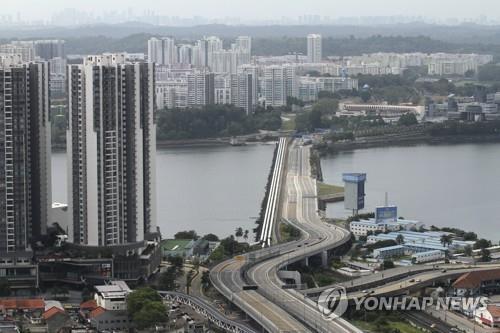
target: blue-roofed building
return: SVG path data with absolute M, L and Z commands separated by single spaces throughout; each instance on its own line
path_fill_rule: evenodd
M 438 257 L 444 257 L 445 251 L 453 251 L 462 249 L 467 245 L 471 246 L 475 243 L 472 241 L 452 240 L 451 244 L 442 245 L 441 238 L 444 235 L 450 235 L 450 233 L 442 232 L 425 232 L 403 231 L 398 231 L 385 234 L 371 235 L 367 237 L 367 243 L 371 244 L 386 240 L 391 240 L 396 241 L 400 235 L 403 237 L 403 243 L 399 245 L 403 247 L 406 254 L 419 254 L 415 257 L 418 262 L 431 261 L 441 259 Z M 374 250 L 373 255 L 376 258 L 387 249 L 388 253 L 396 250 L 392 247 L 383 248 Z
M 374 258 L 383 260 L 385 259 L 399 257 L 403 256 L 407 254 L 407 252 L 406 248 L 402 245 L 395 245 L 397 246 L 392 246 L 376 249 L 373 252 L 373 256 Z
M 374 234 L 378 232 L 397 231 L 404 230 L 409 231 L 414 229 L 418 229 L 423 226 L 423 223 L 417 221 L 402 219 L 397 219 L 394 221 L 381 222 L 377 222 L 376 219 L 365 219 L 367 220 L 353 221 L 350 224 L 350 230 L 355 236 L 357 239 L 361 236 L 366 236 L 369 234 Z

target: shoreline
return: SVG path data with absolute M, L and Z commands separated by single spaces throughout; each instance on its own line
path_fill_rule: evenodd
M 320 154 L 322 156 L 335 154 L 336 152 L 375 148 L 390 147 L 404 147 L 420 145 L 451 145 L 466 144 L 489 143 L 500 143 L 500 134 L 496 135 L 459 136 L 449 136 L 433 137 L 428 135 L 422 136 L 423 135 L 400 137 L 389 137 L 385 136 L 369 138 L 361 138 L 354 141 L 336 143 L 332 144 L 325 148 L 315 148 Z
M 192 148 L 215 147 L 235 147 L 238 145 L 231 145 L 230 138 L 215 138 L 211 139 L 200 139 L 178 140 L 165 140 L 157 141 L 156 147 L 157 149 L 178 148 Z M 276 142 L 278 140 L 269 140 L 254 140 L 246 141 L 243 146 L 247 146 L 257 144 L 267 144 Z M 52 144 L 52 152 L 66 152 L 66 145 L 58 144 Z

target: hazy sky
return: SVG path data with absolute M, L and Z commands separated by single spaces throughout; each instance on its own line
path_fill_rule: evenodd
M 262 19 L 279 18 L 283 16 L 294 17 L 305 14 L 318 14 L 332 17 L 345 16 L 391 16 L 395 15 L 416 16 L 425 16 L 435 18 L 462 17 L 476 17 L 483 14 L 495 18 L 500 17 L 500 0 L 494 0 L 362 0 L 216 0 L 73 0 L 2 0 L 0 15 L 7 14 L 16 15 L 19 11 L 23 17 L 29 19 L 49 19 L 53 12 L 66 8 L 74 8 L 91 11 L 98 15 L 105 10 L 125 10 L 130 7 L 134 9 L 135 14 L 140 14 L 146 9 L 154 10 L 163 15 L 188 17 L 199 16 L 218 18 L 226 16 L 240 17 L 244 19 Z

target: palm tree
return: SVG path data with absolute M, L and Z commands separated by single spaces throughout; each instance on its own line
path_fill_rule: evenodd
M 399 245 L 403 244 L 405 240 L 403 235 L 401 234 L 399 234 L 396 238 L 396 243 Z
M 452 244 L 452 239 L 451 235 L 443 234 L 441 237 L 441 244 L 444 246 L 442 247 L 447 247 Z
M 473 254 L 473 250 L 471 246 L 470 245 L 466 245 L 468 246 L 465 246 L 464 251 L 464 255 L 467 257 L 471 257 Z
M 238 227 L 235 231 L 235 235 L 238 239 L 239 238 L 243 236 L 243 229 L 242 227 Z

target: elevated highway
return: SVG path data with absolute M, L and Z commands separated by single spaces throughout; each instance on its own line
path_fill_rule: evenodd
M 295 290 L 286 288 L 285 283 L 277 276 L 280 270 L 293 263 L 304 260 L 315 255 L 321 255 L 323 263 L 327 262 L 328 251 L 338 248 L 350 241 L 350 233 L 346 230 L 323 223 L 318 214 L 316 180 L 311 177 L 310 162 L 309 163 L 310 148 L 299 145 L 293 141 L 288 150 L 285 186 L 280 199 L 282 218 L 302 231 L 301 239 L 290 243 L 276 245 L 248 254 L 231 259 L 216 266 L 211 272 L 211 280 L 216 289 L 270 332 L 363 332 L 343 319 L 329 320 L 322 315 L 318 309 L 316 303 Z M 243 290 L 245 286 L 255 286 L 257 290 Z

